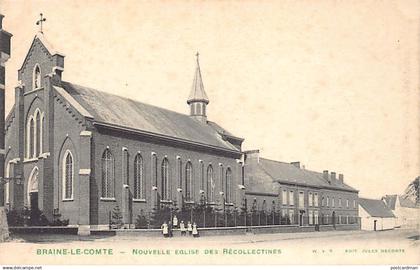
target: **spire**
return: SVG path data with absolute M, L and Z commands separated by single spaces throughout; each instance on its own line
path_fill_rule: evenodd
M 191 91 L 189 97 L 187 101 L 187 104 L 191 104 L 193 102 L 203 102 L 206 104 L 210 103 L 206 93 L 205 92 L 202 79 L 200 67 L 199 62 L 199 54 L 197 51 L 196 56 L 196 62 L 197 62 L 195 74 Z

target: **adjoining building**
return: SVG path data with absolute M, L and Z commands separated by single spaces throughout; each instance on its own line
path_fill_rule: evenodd
M 361 218 L 361 229 L 364 230 L 378 231 L 385 230 L 390 230 L 395 228 L 396 224 L 396 217 L 392 212 L 385 204 L 382 200 L 359 198 L 359 214 Z
M 344 177 L 341 173 L 337 177 L 335 172 L 329 172 L 326 170 L 321 173 L 308 170 L 302 167 L 299 162 L 286 163 L 267 159 L 260 157 L 258 150 L 244 151 L 244 172 L 247 202 L 252 208 L 265 211 L 269 211 L 273 208 L 277 209 L 285 223 L 292 224 L 297 224 L 301 226 L 314 225 L 351 225 L 355 228 L 359 227 L 358 216 L 358 191 L 348 185 L 344 181 Z
M 407 227 L 414 228 L 419 227 L 420 217 L 420 209 L 408 196 L 404 195 L 385 195 L 382 199 L 383 201 L 396 217 L 396 227 Z

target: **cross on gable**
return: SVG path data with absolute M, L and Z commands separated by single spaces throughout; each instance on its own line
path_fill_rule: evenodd
M 44 18 L 42 13 L 40 13 L 40 19 L 36 22 L 37 23 L 35 24 L 40 26 L 40 31 L 38 32 L 43 33 L 43 27 L 42 29 L 43 23 L 44 22 L 46 21 L 46 18 Z

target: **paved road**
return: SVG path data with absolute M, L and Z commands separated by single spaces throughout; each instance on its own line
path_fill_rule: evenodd
M 146 237 L 142 236 L 136 237 L 125 237 L 121 236 L 103 237 L 97 237 L 93 236 L 87 237 L 81 237 L 69 235 L 44 235 L 40 237 L 36 235 L 28 235 L 20 237 L 13 237 L 12 242 L 42 243 L 76 242 L 80 241 L 99 242 L 117 242 L 169 243 L 182 243 L 195 241 L 202 243 L 206 242 L 210 244 L 213 243 L 234 244 L 253 243 L 286 243 L 291 244 L 295 243 L 300 244 L 318 242 L 334 243 L 336 241 L 341 243 L 346 242 L 370 243 L 373 241 L 382 241 L 391 242 L 398 241 L 416 245 L 420 245 L 420 239 L 419 241 L 420 232 L 413 229 L 396 229 L 394 230 L 373 232 L 371 231 L 338 231 L 318 232 L 296 233 L 260 234 L 233 235 L 211 236 L 202 237 L 197 239 L 192 239 L 192 237 L 181 237 L 179 236 L 168 239 L 153 237 Z

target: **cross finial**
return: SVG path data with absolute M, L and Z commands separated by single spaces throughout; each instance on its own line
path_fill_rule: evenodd
M 40 26 L 40 28 L 39 32 L 42 33 L 43 33 L 43 27 L 42 29 L 43 23 L 44 22 L 46 21 L 46 18 L 44 18 L 42 13 L 40 13 L 40 19 L 36 22 L 37 23 L 35 24 Z

